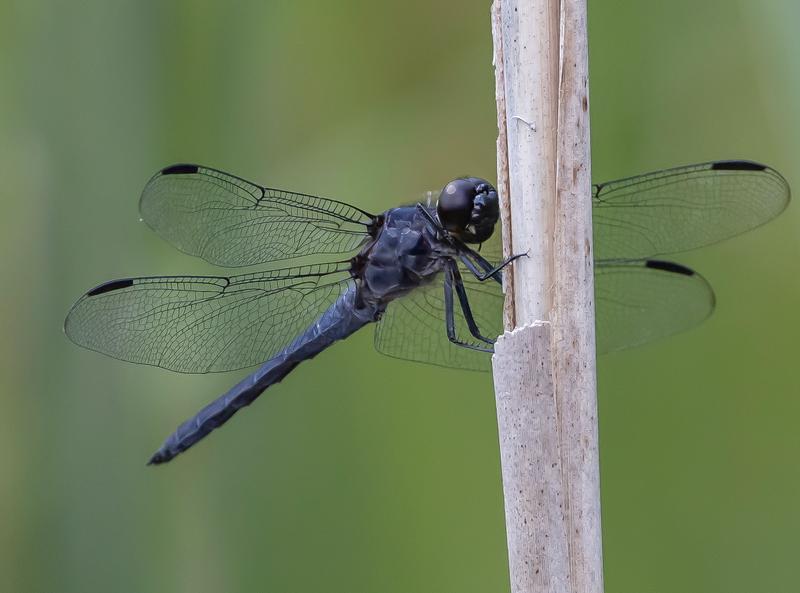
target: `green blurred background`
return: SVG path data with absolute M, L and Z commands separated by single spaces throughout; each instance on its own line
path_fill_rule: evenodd
M 138 222 L 137 199 L 145 180 L 161 166 L 182 160 L 210 164 L 277 187 L 329 195 L 376 211 L 411 199 L 461 173 L 494 177 L 495 122 L 488 1 L 307 2 L 0 1 L 0 239 L 3 285 L 0 307 L 0 576 L 2 591 L 37 592 L 503 592 L 508 586 L 492 378 L 396 361 L 374 353 L 368 329 L 304 366 L 224 429 L 168 467 L 145 468 L 146 459 L 174 427 L 243 375 L 184 376 L 119 362 L 73 346 L 61 332 L 62 319 L 75 297 L 102 280 L 131 275 L 213 272 L 213 268 L 177 252 Z M 696 331 L 601 360 L 599 368 L 605 574 L 608 593 L 792 593 L 800 588 L 799 370 L 800 208 L 796 203 L 777 222 L 750 234 L 678 259 L 703 271 L 718 292 L 716 316 Z M 590 10 L 593 177 L 598 181 L 707 159 L 747 157 L 773 165 L 800 189 L 800 4 L 795 0 L 592 1 Z

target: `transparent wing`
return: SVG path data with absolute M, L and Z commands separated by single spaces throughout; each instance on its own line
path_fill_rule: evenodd
M 791 196 L 787 181 L 774 169 L 749 161 L 719 161 L 665 170 L 594 186 L 593 213 L 595 253 L 595 282 L 598 353 L 605 353 L 643 344 L 696 326 L 713 313 L 714 292 L 702 276 L 679 264 L 648 259 L 658 255 L 684 251 L 721 241 L 766 223 L 784 210 Z M 377 329 L 374 343 L 380 352 L 395 357 L 472 370 L 490 370 L 490 356 L 453 345 L 447 338 L 444 323 L 443 281 L 440 277 L 436 282 L 390 304 Z M 480 283 L 462 270 L 473 311 L 484 334 L 493 338 L 501 332 L 503 294 L 496 282 Z M 499 226 L 493 237 L 478 250 L 487 260 L 494 262 L 502 260 Z M 470 337 L 459 309 L 455 308 L 459 337 Z
M 597 264 L 595 272 L 597 351 L 601 354 L 636 346 L 686 330 L 699 324 L 713 312 L 715 294 L 702 276 L 679 264 L 654 260 Z M 391 303 L 377 327 L 374 344 L 378 351 L 389 356 L 442 366 L 485 371 L 491 370 L 490 355 L 454 345 L 447 338 L 445 327 L 443 279 L 438 277 L 435 282 Z M 473 313 L 484 336 L 495 337 L 502 333 L 502 316 L 503 294 L 497 282 L 481 282 L 463 275 Z M 460 338 L 469 340 L 470 336 L 460 310 L 456 307 L 457 330 Z
M 432 283 L 419 288 L 389 304 L 375 331 L 374 343 L 377 350 L 388 356 L 441 366 L 480 371 L 491 371 L 491 355 L 456 345 L 449 341 L 446 331 L 443 275 L 440 274 Z M 502 322 L 503 295 L 499 284 L 493 281 L 481 283 L 462 268 L 462 275 L 473 315 L 482 333 L 488 337 L 496 337 L 503 331 Z M 456 298 L 454 307 L 457 336 L 463 341 L 485 347 L 471 336 Z
M 184 373 L 200 373 L 233 370 L 255 365 L 267 360 L 291 342 L 343 293 L 351 281 L 346 264 L 324 264 L 229 277 L 151 277 L 117 280 L 100 285 L 79 299 L 68 314 L 64 331 L 75 344 L 127 361 L 157 366 Z
M 307 255 L 344 253 L 356 249 L 366 236 L 372 215 L 344 203 L 320 197 L 263 187 L 240 178 L 211 168 L 194 165 L 175 165 L 158 172 L 145 186 L 140 201 L 140 212 L 143 220 L 163 238 L 184 252 L 201 257 L 214 264 L 229 267 L 238 267 L 302 257 Z
M 787 181 L 775 170 L 760 164 L 746 161 L 719 161 L 670 169 L 596 185 L 593 198 L 593 219 L 595 259 L 642 259 L 689 250 L 730 238 L 767 222 L 784 210 L 791 198 Z
M 690 269 L 678 264 L 655 260 L 620 262 L 611 264 L 598 262 L 595 268 L 596 328 L 597 352 L 606 353 L 640 345 L 689 329 L 699 324 L 713 312 L 715 302 L 713 290 L 704 278 Z

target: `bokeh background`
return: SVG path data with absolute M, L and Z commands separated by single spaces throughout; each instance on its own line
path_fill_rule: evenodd
M 73 346 L 61 332 L 63 317 L 74 299 L 99 281 L 130 275 L 215 272 L 207 265 L 177 252 L 138 222 L 137 195 L 152 172 L 179 160 L 207 163 L 274 186 L 337 197 L 376 211 L 409 200 L 461 173 L 495 177 L 493 78 L 488 0 L 380 2 L 46 1 L 1 1 L 0 6 L 0 486 L 0 589 L 18 592 L 458 592 L 507 592 L 504 524 L 491 377 L 386 359 L 372 351 L 371 328 L 311 361 L 196 449 L 166 467 L 146 468 L 145 460 L 175 426 L 243 375 L 184 376 L 119 362 Z M 793 593 L 799 586 L 800 414 L 800 208 L 796 203 L 779 220 L 746 236 L 678 258 L 703 272 L 718 292 L 718 311 L 702 328 L 651 346 L 601 359 L 599 367 L 605 590 L 615 593 Z M 593 177 L 598 181 L 711 158 L 749 158 L 769 163 L 800 189 L 800 4 L 795 0 L 592 1 L 590 8 Z

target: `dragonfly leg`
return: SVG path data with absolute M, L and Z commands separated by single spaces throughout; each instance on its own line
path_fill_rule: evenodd
M 466 250 L 460 254 L 459 257 L 462 262 L 474 276 L 479 278 L 486 272 L 492 269 L 492 264 L 490 263 L 477 253 L 471 250 L 467 251 Z M 500 272 L 496 272 L 492 277 L 498 283 L 502 284 L 502 275 Z M 483 269 L 483 273 L 478 268 L 472 259 Z
M 446 232 L 439 221 L 435 218 L 433 216 L 421 203 L 417 203 L 416 206 L 417 210 L 421 213 L 426 220 L 430 226 L 431 230 L 435 233 L 441 233 Z
M 506 259 L 498 265 L 494 267 L 486 260 L 471 249 L 469 253 L 461 253 L 459 257 L 463 263 L 478 280 L 483 281 L 487 280 L 491 278 L 502 284 L 502 279 L 501 270 L 517 259 L 524 256 L 527 257 L 528 253 L 517 254 Z M 470 258 L 473 258 L 484 271 L 482 273 Z
M 472 312 L 466 291 L 464 287 L 461 275 L 454 260 L 450 265 L 454 285 L 460 304 L 463 313 L 470 332 L 472 336 L 481 341 L 488 344 L 494 344 L 494 340 L 485 337 L 481 334 Z
M 456 267 L 454 263 L 446 268 L 445 272 L 444 287 L 445 313 L 446 329 L 449 340 L 456 345 L 475 350 L 487 352 L 493 352 L 492 342 L 481 336 L 473 318 L 467 302 L 466 304 L 466 294 L 463 290 L 460 274 L 456 277 L 453 271 Z M 459 298 L 470 331 L 476 338 L 489 344 L 488 348 L 468 343 L 460 340 L 456 334 L 454 310 L 453 287 L 455 283 Z

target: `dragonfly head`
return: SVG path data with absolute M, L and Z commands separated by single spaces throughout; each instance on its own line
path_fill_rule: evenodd
M 437 205 L 437 214 L 443 226 L 451 233 L 467 243 L 481 243 L 487 240 L 492 234 L 499 217 L 499 202 L 496 189 L 486 180 L 472 177 L 465 177 L 456 179 L 447 184 L 440 194 Z

